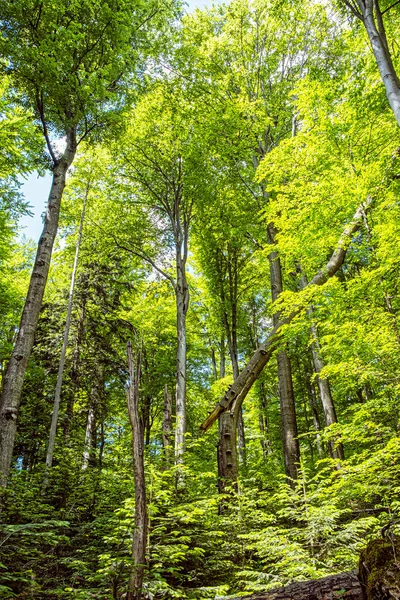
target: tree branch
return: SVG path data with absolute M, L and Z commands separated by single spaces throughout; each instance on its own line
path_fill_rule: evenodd
M 48 132 L 47 126 L 44 115 L 44 110 L 42 94 L 37 91 L 36 97 L 36 101 L 42 127 L 46 143 L 48 150 L 53 162 L 53 165 L 56 166 L 58 162 L 51 144 Z
M 298 314 L 302 312 L 303 308 L 297 308 L 287 317 L 281 320 L 273 329 L 266 340 L 256 351 L 248 363 L 231 386 L 217 404 L 211 413 L 200 427 L 203 431 L 207 431 L 220 415 L 235 404 L 235 410 L 239 409 L 244 399 L 275 351 L 283 335 L 282 330 L 283 325 L 289 324 Z M 317 272 L 308 285 L 321 286 L 339 270 L 343 263 L 354 233 L 358 231 L 363 221 L 363 214 L 373 202 L 370 195 L 358 208 L 351 222 L 346 226 L 330 259 L 324 268 Z
M 386 8 L 385 10 L 381 11 L 381 12 L 382 17 L 385 13 L 389 11 L 393 8 L 398 4 L 400 3 L 400 0 L 396 0 L 393 4 Z

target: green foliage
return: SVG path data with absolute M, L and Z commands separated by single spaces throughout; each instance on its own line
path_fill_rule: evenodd
M 121 599 L 131 574 L 135 503 L 131 429 L 126 406 L 127 341 L 142 349 L 139 413 L 143 424 L 149 531 L 143 591 L 148 600 L 236 597 L 355 568 L 360 550 L 399 507 L 400 474 L 399 403 L 400 332 L 399 313 L 399 136 L 361 28 L 349 30 L 349 21 L 320 2 L 236 1 L 185 16 L 169 35 L 167 24 L 180 7 L 175 2 L 0 2 L 2 67 L 7 74 L 0 91 L 0 354 L 2 374 L 12 347 L 33 256 L 33 247 L 15 238 L 17 216 L 27 208 L 18 191 L 18 178 L 42 167 L 42 144 L 35 124 L 45 118 L 52 138 L 76 126 L 81 137 L 118 119 L 120 126 L 102 143 L 82 144 L 66 188 L 59 235 L 23 391 L 11 482 L 2 499 L 0 599 Z M 290 357 L 302 460 L 297 481 L 285 480 L 276 360 L 274 356 L 246 398 L 243 409 L 247 459 L 240 464 L 238 486 L 217 495 L 217 428 L 201 435 L 198 427 L 232 382 L 234 355 L 227 347 L 235 336 L 238 362 L 243 367 L 271 330 L 273 313 L 290 314 L 295 308 L 299 315 L 285 328 L 281 345 Z M 183 464 L 173 465 L 173 449 L 163 447 L 165 393 L 175 391 L 177 349 L 174 259 L 179 243 L 178 221 L 189 238 L 187 275 L 191 298 L 187 318 L 187 446 Z M 82 202 L 88 196 L 64 374 L 53 468 L 46 474 L 44 463 Z M 374 202 L 351 241 L 341 270 L 323 285 L 299 290 L 301 274 L 310 278 L 326 265 L 354 211 L 369 196 Z M 327 427 L 318 389 L 318 379 L 328 379 L 339 421 Z M 279 254 L 285 290 L 273 305 L 268 264 L 272 250 Z M 310 351 L 317 340 L 323 368 L 317 373 Z M 346 459 L 330 458 L 329 448 L 342 443 Z M 266 228 L 272 222 L 277 232 L 275 243 L 268 243 Z M 395 35 L 398 12 L 388 27 L 389 40 Z

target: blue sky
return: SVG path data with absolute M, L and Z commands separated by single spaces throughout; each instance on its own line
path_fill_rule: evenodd
M 38 178 L 36 174 L 31 174 L 23 185 L 22 190 L 26 199 L 31 206 L 33 217 L 23 217 L 20 222 L 22 228 L 21 233 L 38 241 L 42 228 L 42 221 L 41 216 L 45 209 L 50 188 L 51 178 L 49 174 L 42 178 Z M 218 0 L 185 0 L 188 4 L 188 12 L 198 8 L 210 7 L 214 4 L 218 4 Z

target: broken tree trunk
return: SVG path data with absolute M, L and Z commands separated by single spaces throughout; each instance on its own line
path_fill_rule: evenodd
M 289 323 L 301 312 L 302 308 L 298 308 L 274 327 L 265 342 L 259 347 L 233 384 L 219 401 L 213 411 L 201 425 L 201 429 L 206 432 L 225 410 L 232 406 L 234 402 L 241 404 L 254 383 L 277 348 L 282 335 L 282 326 Z M 339 239 L 338 244 L 327 264 L 314 276 L 308 285 L 321 286 L 340 269 L 343 263 L 353 235 L 361 227 L 364 210 L 372 203 L 372 198 L 368 197 L 358 208 L 352 220 L 345 228 Z
M 346 600 L 363 600 L 361 585 L 355 572 L 333 575 L 317 580 L 292 583 L 287 586 L 267 592 L 244 597 L 242 600 L 337 600 L 341 599 Z

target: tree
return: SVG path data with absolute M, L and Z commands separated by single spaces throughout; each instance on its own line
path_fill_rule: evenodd
M 49 164 L 52 171 L 52 182 L 43 230 L 39 243 L 28 292 L 15 345 L 3 380 L 0 425 L 0 468 L 1 484 L 6 485 L 12 458 L 12 453 L 24 376 L 31 351 L 48 273 L 54 241 L 57 231 L 61 200 L 65 185 L 67 172 L 73 161 L 78 147 L 82 140 L 112 121 L 126 92 L 126 84 L 134 78 L 143 61 L 142 51 L 147 41 L 153 18 L 159 11 L 157 5 L 139 2 L 132 8 L 131 2 L 105 2 L 100 6 L 91 0 L 72 4 L 68 3 L 37 2 L 31 0 L 28 4 L 24 1 L 11 3 L 4 1 L 0 4 L 2 37 L 1 41 L 2 67 L 35 115 L 46 142 Z M 60 151 L 56 149 L 54 136 L 65 139 L 65 148 Z M 157 23 L 164 23 L 157 18 Z
M 400 125 L 400 81 L 395 68 L 388 41 L 384 19 L 384 15 L 395 8 L 398 2 L 385 2 L 385 7 L 382 9 L 380 0 L 343 0 L 344 4 L 350 9 L 351 13 L 359 19 L 363 24 L 367 33 L 379 71 L 386 93 L 390 106 L 396 118 L 398 125 Z

